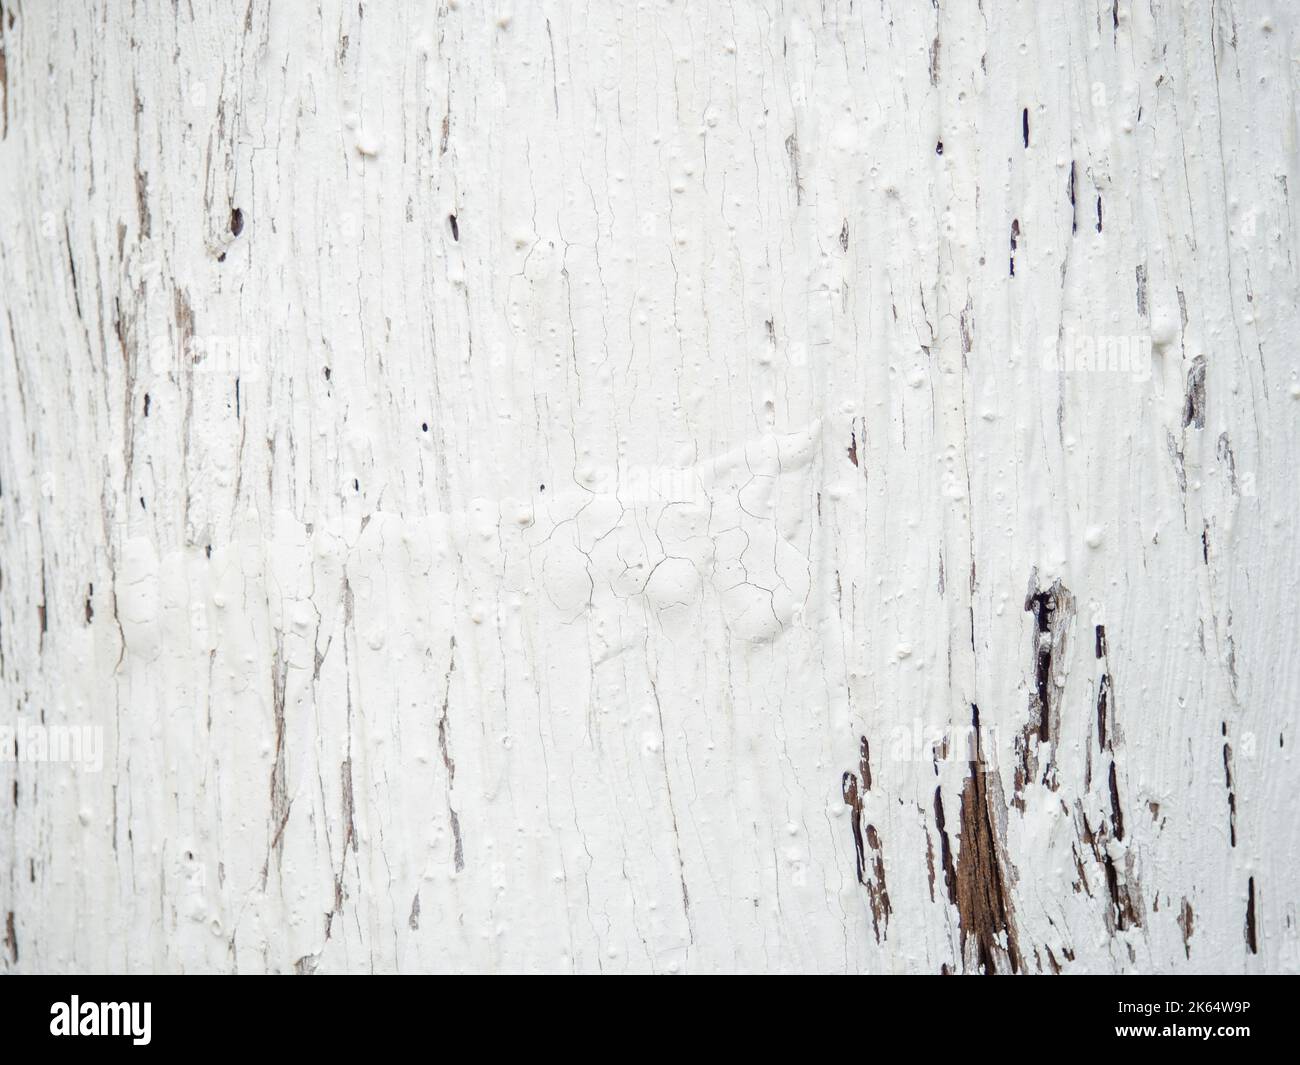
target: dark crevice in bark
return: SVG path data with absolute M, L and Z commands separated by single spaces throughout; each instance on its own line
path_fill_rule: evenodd
M 856 873 L 859 883 L 865 885 L 865 868 L 864 845 L 861 824 L 862 803 L 857 776 L 851 771 L 844 771 L 842 778 L 842 791 L 843 801 L 852 810 L 851 825 L 854 840 L 856 859 Z
M 842 776 L 842 794 L 844 802 L 851 809 L 851 824 L 855 846 L 857 879 L 867 890 L 872 916 L 873 930 L 877 943 L 885 936 L 892 907 L 886 886 L 882 846 L 876 826 L 864 822 L 864 795 L 871 789 L 870 751 L 867 739 L 864 735 L 860 740 L 858 774 L 847 770 Z M 868 847 L 871 852 L 869 869 L 867 853 Z
M 934 799 L 936 826 L 940 837 L 941 861 L 944 874 L 944 879 L 949 901 L 955 905 L 957 901 L 956 888 L 956 876 L 952 858 L 950 841 L 946 828 L 946 820 L 941 793 L 941 788 L 936 787 Z
M 1187 899 L 1183 898 L 1181 902 L 1181 909 L 1177 921 L 1182 935 L 1186 958 L 1190 959 L 1190 943 L 1194 930 L 1194 919 L 1193 910 Z
M 1098 834 L 1094 832 L 1080 806 L 1079 820 L 1081 840 L 1091 851 L 1104 872 L 1110 904 L 1106 916 L 1107 927 L 1112 933 L 1134 927 L 1141 927 L 1143 922 L 1142 902 L 1136 884 L 1132 883 L 1128 875 L 1122 875 L 1107 844 L 1106 827 L 1104 821 Z M 1083 875 L 1083 868 L 1079 862 L 1078 871 Z
M 1037 568 L 1031 574 L 1024 610 L 1034 616 L 1033 653 L 1032 657 L 1033 687 L 1031 692 L 1029 720 L 1017 744 L 1019 761 L 1015 776 L 1015 805 L 1023 810 L 1023 789 L 1037 777 L 1038 749 L 1045 744 L 1054 749 L 1059 733 L 1059 697 L 1055 694 L 1063 685 L 1067 633 L 1074 617 L 1074 598 L 1057 578 L 1047 589 L 1040 589 Z M 1052 790 L 1057 788 L 1054 763 L 1049 760 L 1038 780 Z
M 1099 750 L 1105 751 L 1109 742 L 1107 719 L 1109 709 L 1110 677 L 1108 673 L 1103 673 L 1099 682 L 1097 705 L 1098 742 Z
M 1118 840 L 1122 841 L 1124 837 L 1124 830 L 1123 819 L 1119 797 L 1116 765 L 1112 758 L 1109 773 L 1109 789 L 1114 837 Z
M 881 841 L 874 825 L 867 824 L 865 834 L 866 842 L 872 853 L 871 864 L 871 874 L 866 883 L 872 915 L 873 930 L 877 943 L 887 937 L 888 923 L 892 908 L 886 884 Z
M 1255 882 L 1252 876 L 1248 883 L 1248 900 L 1245 923 L 1245 936 L 1248 947 L 1252 954 L 1258 954 L 1256 919 L 1256 905 Z
M 1235 848 L 1237 844 L 1236 823 L 1236 808 L 1232 749 L 1230 743 L 1225 740 L 1223 747 L 1223 756 L 1229 815 L 1230 845 Z M 1226 735 L 1226 722 L 1223 722 L 1223 730 Z
M 1129 925 L 1128 915 L 1125 908 L 1116 869 L 1112 857 L 1108 854 L 1104 854 L 1103 861 L 1108 890 L 1114 909 L 1116 927 L 1121 931 Z
M 1069 202 L 1071 206 L 1071 224 L 1072 234 L 1077 232 L 1077 213 L 1076 190 L 1077 164 L 1072 160 L 1069 175 L 1067 189 Z
M 996 809 L 983 762 L 978 706 L 971 705 L 975 757 L 968 763 L 968 775 L 963 785 L 960 800 L 960 853 L 950 881 L 950 890 L 958 910 L 964 963 L 990 976 L 1009 967 L 1011 973 L 1019 972 L 1023 964 L 1018 944 L 1000 851 Z M 944 846 L 945 872 L 947 877 L 952 865 L 941 823 Z M 936 815 L 941 816 L 941 801 L 936 793 Z

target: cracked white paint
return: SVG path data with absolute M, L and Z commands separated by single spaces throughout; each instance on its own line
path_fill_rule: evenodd
M 0 11 L 0 727 L 101 729 L 102 769 L 68 760 L 0 761 L 0 957 L 8 970 L 466 971 L 1276 971 L 1300 969 L 1296 734 L 1298 431 L 1296 24 L 1285 2 L 679 3 L 60 4 L 5 0 Z

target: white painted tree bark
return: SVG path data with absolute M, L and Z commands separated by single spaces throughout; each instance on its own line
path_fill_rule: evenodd
M 1297 431 L 1297 12 L 1265 0 L 484 3 L 4 2 L 0 20 L 0 679 L 9 758 L 0 765 L 0 910 L 5 968 L 24 971 L 1293 971 L 1298 968 Z M 102 738 L 102 766 L 39 753 L 38 736 L 66 726 Z

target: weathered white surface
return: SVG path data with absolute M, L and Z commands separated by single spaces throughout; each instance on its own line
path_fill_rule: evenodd
M 103 770 L 51 761 L 0 765 L 0 957 L 10 970 L 1046 971 L 1297 969 L 1297 452 L 1297 13 L 1279 2 L 690 3 L 63 3 L 5 0 L 0 18 L 0 493 L 0 722 L 102 728 Z M 1109 337 L 1137 338 L 1129 373 L 1069 361 Z

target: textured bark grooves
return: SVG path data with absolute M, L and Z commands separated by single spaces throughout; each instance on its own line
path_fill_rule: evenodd
M 1284 2 L 767 2 L 292 4 L 0 0 L 0 961 L 7 970 L 1092 973 L 1300 969 L 1300 762 L 1296 762 L 1300 267 L 1297 10 Z

